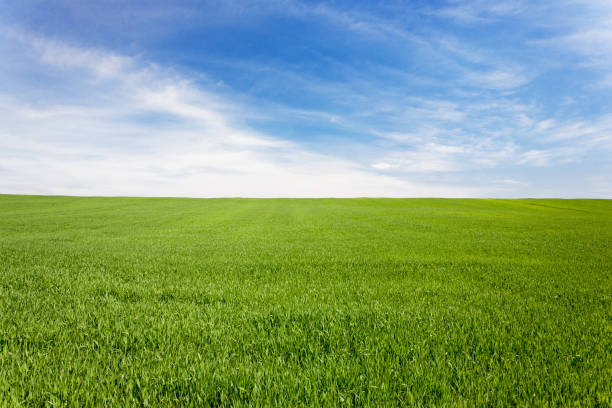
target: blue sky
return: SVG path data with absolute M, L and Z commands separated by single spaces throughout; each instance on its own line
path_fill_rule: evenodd
M 305 2 L 294 0 L 246 1 L 8 1 L 0 0 L 0 193 L 94 195 L 304 197 L 312 196 L 567 197 L 612 197 L 612 3 L 608 0 L 508 1 L 449 1 L 377 2 L 355 1 Z

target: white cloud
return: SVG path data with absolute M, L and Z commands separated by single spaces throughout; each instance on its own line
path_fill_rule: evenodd
M 398 167 L 400 166 L 396 164 L 392 164 L 384 162 L 378 162 L 380 163 L 375 163 L 370 166 L 378 170 L 386 170 Z
M 403 148 L 385 153 L 376 164 L 376 168 L 404 173 L 460 172 L 462 171 L 494 167 L 500 163 L 514 156 L 515 146 L 510 143 L 506 144 L 485 139 L 479 143 L 443 144 L 432 142 L 427 142 L 415 145 L 412 149 Z
M 0 187 L 4 193 L 41 193 L 46 194 L 184 196 L 210 197 L 219 196 L 461 196 L 480 194 L 477 189 L 443 185 L 430 185 L 368 171 L 368 167 L 348 160 L 309 152 L 296 144 L 259 134 L 240 122 L 240 106 L 233 106 L 221 97 L 206 92 L 176 74 L 138 60 L 100 50 L 91 50 L 21 34 L 17 39 L 35 55 L 28 61 L 53 67 L 83 87 L 83 93 L 74 104 L 60 104 L 53 99 L 41 102 L 15 95 L 0 97 L 0 170 L 3 175 Z M 146 119 L 135 119 L 144 114 Z M 91 78 L 104 80 L 91 82 Z
M 518 185 L 526 185 L 526 183 L 513 179 L 507 179 L 507 178 L 505 179 L 495 180 L 492 182 L 501 184 Z
M 133 64 L 133 59 L 131 58 L 95 49 L 79 49 L 61 42 L 42 38 L 24 32 L 9 28 L 5 28 L 0 34 L 7 39 L 17 41 L 27 48 L 24 51 L 34 53 L 36 57 L 46 64 L 62 69 L 81 69 L 86 71 L 90 74 L 101 77 L 116 77 L 124 74 L 129 71 Z
M 548 166 L 554 163 L 556 164 L 561 163 L 569 163 L 578 160 L 579 156 L 580 150 L 567 147 L 563 147 L 559 148 L 554 148 L 542 150 L 535 149 L 524 152 L 518 162 L 518 164 L 529 164 L 535 166 Z
M 475 23 L 490 22 L 493 20 L 514 16 L 524 11 L 527 7 L 524 1 L 514 0 L 498 0 L 494 2 L 477 0 L 472 0 L 468 1 L 452 1 L 448 6 L 429 12 L 439 17 L 448 18 L 461 23 Z
M 372 132 L 378 137 L 396 145 L 391 151 L 385 151 L 376 157 L 375 163 L 386 163 L 393 166 L 385 170 L 401 173 L 461 172 L 501 167 L 530 166 L 541 167 L 583 161 L 587 155 L 612 150 L 612 116 L 604 115 L 586 119 L 565 118 L 561 116 L 542 118 L 536 108 L 515 102 L 511 99 L 500 99 L 489 102 L 483 98 L 480 103 L 467 103 L 461 106 L 461 112 L 465 119 L 455 128 L 449 120 L 435 120 L 427 114 L 425 122 L 413 121 L 411 132 Z M 445 105 L 439 102 L 422 105 Z
M 468 83 L 472 85 L 487 89 L 498 90 L 507 90 L 519 87 L 528 83 L 531 80 L 521 72 L 520 69 L 513 70 L 507 69 L 490 69 L 492 70 L 480 71 L 471 70 L 465 74 L 465 78 Z
M 583 59 L 577 66 L 598 70 L 601 75 L 594 75 L 594 79 L 605 78 L 600 84 L 606 86 L 605 79 L 612 71 L 612 2 L 606 0 L 602 1 L 594 0 L 566 0 L 553 3 L 546 6 L 540 5 L 537 15 L 550 17 L 537 22 L 536 26 L 554 27 L 557 33 L 551 37 L 530 41 L 530 43 L 547 47 L 563 54 L 570 53 Z

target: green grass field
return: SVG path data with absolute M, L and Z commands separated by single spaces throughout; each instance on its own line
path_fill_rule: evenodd
M 312 199 L 209 199 L 85 198 L 0 195 L 0 404 L 4 406 L 81 405 L 205 406 L 210 405 L 357 406 L 612 406 L 612 200 Z

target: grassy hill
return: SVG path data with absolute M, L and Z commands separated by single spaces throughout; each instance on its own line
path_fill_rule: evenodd
M 0 195 L 0 406 L 38 405 L 276 405 L 280 406 L 423 405 L 558 405 L 608 406 L 612 405 L 612 200 L 331 199 L 205 199 L 52 197 Z

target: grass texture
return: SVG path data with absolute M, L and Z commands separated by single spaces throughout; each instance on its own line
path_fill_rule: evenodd
M 339 199 L 205 199 L 52 197 L 0 195 L 0 406 L 583 406 L 612 406 L 612 200 Z

